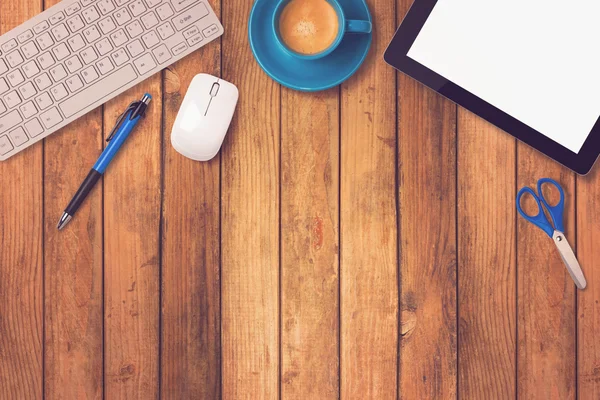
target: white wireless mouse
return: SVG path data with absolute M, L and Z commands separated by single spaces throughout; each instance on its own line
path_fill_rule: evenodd
M 171 142 L 174 148 L 181 154 L 191 159 L 199 161 L 207 161 L 215 157 L 221 147 L 232 119 L 239 95 L 238 90 L 236 86 L 215 76 L 204 74 L 198 74 L 193 79 L 184 98 L 172 129 Z

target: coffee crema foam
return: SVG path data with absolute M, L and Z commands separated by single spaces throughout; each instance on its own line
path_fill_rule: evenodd
M 306 55 L 311 55 L 321 53 L 331 46 L 337 37 L 339 29 L 339 19 L 336 10 L 325 0 L 292 0 L 284 7 L 279 20 L 279 33 L 286 46 L 295 52 Z

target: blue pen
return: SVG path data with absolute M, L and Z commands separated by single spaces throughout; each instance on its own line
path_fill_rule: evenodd
M 145 94 L 140 101 L 132 102 L 118 120 L 107 139 L 108 144 L 68 205 L 58 223 L 57 228 L 60 230 L 66 226 L 73 217 L 85 199 L 103 174 L 114 157 L 120 149 L 127 138 L 133 130 L 144 114 L 152 98 L 150 94 Z

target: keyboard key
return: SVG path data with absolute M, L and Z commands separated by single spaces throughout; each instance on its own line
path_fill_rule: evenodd
M 83 66 L 77 55 L 75 55 L 65 61 L 65 64 L 69 72 L 72 74 L 74 73 L 83 67 Z
M 24 60 L 19 51 L 17 50 L 16 50 L 6 56 L 6 59 L 11 67 L 16 67 L 21 64 Z
M 88 47 L 80 53 L 80 55 L 84 63 L 87 65 L 96 60 L 98 57 L 93 47 Z
M 27 142 L 29 139 L 24 130 L 22 127 L 19 127 L 9 133 L 9 135 L 12 141 L 15 145 L 16 146 L 20 146 Z
M 146 34 L 142 36 L 142 39 L 147 48 L 151 48 L 158 44 L 160 41 L 157 35 L 154 31 L 151 31 Z
M 91 7 L 86 9 L 82 12 L 82 15 L 86 23 L 90 24 L 99 19 L 100 15 L 94 6 Z
M 68 93 L 64 85 L 61 83 L 51 89 L 50 91 L 53 97 L 56 101 L 62 100 L 64 98 L 68 96 Z
M 17 110 L 14 110 L 0 118 L 0 133 L 3 133 L 14 127 L 19 124 L 23 121 Z
M 54 67 L 50 69 L 50 73 L 55 82 L 57 82 L 63 79 L 67 76 L 67 72 L 61 64 L 59 64 Z
M 56 42 L 58 42 L 64 39 L 68 36 L 69 36 L 69 32 L 66 27 L 65 24 L 61 24 L 51 29 L 51 32 Z
M 187 40 L 188 43 L 190 47 L 192 47 L 196 45 L 202 41 L 203 40 L 203 36 L 200 34 L 197 35 Z
M 70 91 L 74 93 L 75 92 L 79 90 L 84 86 L 82 81 L 80 77 L 78 75 L 74 75 L 65 81 Z
M 56 60 L 59 61 L 63 60 L 71 54 L 68 48 L 65 43 L 62 43 L 52 49 L 53 54 Z
M 165 22 L 164 24 L 160 25 L 157 29 L 158 32 L 161 38 L 164 40 L 170 37 L 175 34 L 175 32 L 170 22 Z
M 151 10 L 151 12 L 141 17 L 141 20 L 146 29 L 150 29 L 157 25 L 159 22 L 155 14 Z
M 27 82 L 18 89 L 22 99 L 26 100 L 34 96 L 37 92 L 32 82 Z
M 81 10 L 81 7 L 79 3 L 74 3 L 70 5 L 65 9 L 66 14 L 69 16 L 74 14 Z
M 134 38 L 142 33 L 143 33 L 143 29 L 139 22 L 137 20 L 126 26 L 126 28 L 131 38 Z
M 1 48 L 4 52 L 8 52 L 16 48 L 17 48 L 18 44 L 17 44 L 16 40 L 12 39 L 11 40 L 3 44 L 2 44 Z
M 84 81 L 88 84 L 89 84 L 96 80 L 99 76 L 94 67 L 93 66 L 89 66 L 80 73 L 83 77 Z M 121 48 L 120 51 L 124 51 Z
M 91 43 L 95 41 L 101 37 L 101 35 L 96 26 L 91 26 L 83 31 L 84 36 L 88 42 L 89 43 Z
M 115 0 L 116 3 L 118 7 L 122 6 L 129 2 L 131 0 Z
M 39 54 L 39 51 L 34 41 L 30 41 L 21 47 L 24 56 L 28 59 L 32 58 L 33 57 L 38 54 Z
M 89 86 L 84 90 L 67 98 L 64 102 L 59 105 L 64 115 L 69 118 L 86 108 L 94 104 L 101 104 L 106 96 L 114 92 L 115 88 L 120 88 L 135 80 L 137 76 L 131 64 L 126 64 L 125 66 L 109 75 L 106 76 Z
M 85 23 L 79 15 L 77 15 L 72 18 L 68 20 L 67 21 L 67 25 L 68 25 L 71 32 L 75 33 L 85 27 Z
M 34 27 L 33 29 L 36 34 L 39 34 L 49 28 L 49 25 L 47 21 L 43 21 L 35 26 Z
M 1 59 L 0 60 L 0 74 L 4 74 L 7 70 L 8 72 L 8 68 L 5 62 Z
M 158 15 L 161 20 L 165 20 L 170 17 L 174 15 L 173 9 L 171 7 L 168 3 L 165 3 L 157 8 L 156 11 Z
M 164 44 L 160 45 L 160 46 L 153 50 L 153 53 L 155 57 L 159 64 L 162 64 L 170 59 L 171 59 L 171 55 L 167 48 Z
M 147 5 L 149 8 L 153 8 L 154 7 L 162 2 L 162 0 L 145 0 Z
M 111 57 L 117 67 L 120 66 L 129 60 L 129 58 L 126 52 L 121 48 L 111 54 Z
M 119 29 L 111 34 L 110 37 L 115 47 L 119 47 L 126 43 L 128 39 L 127 35 L 123 29 Z
M 91 4 L 95 1 L 97 0 L 81 0 L 81 2 L 84 8 L 85 7 L 86 7 Z
M 24 65 L 22 69 L 25 74 L 26 78 L 31 78 L 39 73 L 40 71 L 36 63 L 32 60 Z
M 0 94 L 4 94 L 5 93 L 9 90 L 9 87 L 5 79 L 4 78 L 0 78 Z
M 14 87 L 24 82 L 25 80 L 20 70 L 17 69 L 12 71 L 7 75 L 7 77 L 11 86 Z
M 184 52 L 187 48 L 187 44 L 182 42 L 172 48 L 171 50 L 174 56 L 176 56 Z
M 37 58 L 39 64 L 41 68 L 45 70 L 55 64 L 54 58 L 52 56 L 49 52 L 45 52 Z
M 18 39 L 20 43 L 24 43 L 33 38 L 33 33 L 30 29 L 27 30 L 19 35 L 18 38 Z
M 157 66 L 152 57 L 150 53 L 148 53 L 134 61 L 134 64 L 140 75 L 143 75 L 147 73 L 153 69 Z
M 16 91 L 13 90 L 4 96 L 4 100 L 6 105 L 8 108 L 12 108 L 20 104 L 21 103 L 21 99 Z
M 49 107 L 53 104 L 53 102 L 50 96 L 47 92 L 44 92 L 43 94 L 35 98 L 35 101 L 37 105 L 40 110 L 43 110 Z
M 126 46 L 132 58 L 133 57 L 134 58 L 143 53 L 145 49 L 144 48 L 140 41 L 136 39 L 132 42 L 128 43 L 127 46 Z
M 146 7 L 145 6 L 142 1 L 143 0 L 135 0 L 128 5 L 128 6 L 134 17 L 137 17 L 147 11 Z
M 131 16 L 127 9 L 123 8 L 123 9 L 119 10 L 113 14 L 117 24 L 121 26 L 130 21 L 131 20 Z
M 76 34 L 68 39 L 67 42 L 73 52 L 76 52 L 82 49 L 86 44 L 81 34 Z
M 19 107 L 24 118 L 28 119 L 33 116 L 37 113 L 37 109 L 32 101 L 28 101 L 28 102 L 24 104 Z
M 46 89 L 52 85 L 52 82 L 50 78 L 47 73 L 43 73 L 34 79 L 34 81 L 38 89 L 38 90 L 42 91 Z
M 112 63 L 108 58 L 103 58 L 105 59 L 100 60 L 96 65 L 101 74 L 104 75 L 113 70 L 115 68 L 114 67 Z
M 42 51 L 47 49 L 54 45 L 54 42 L 52 38 L 48 32 L 45 32 L 36 38 L 36 43 L 37 41 L 38 45 Z
M 178 12 L 181 11 L 190 5 L 195 3 L 199 0 L 172 0 L 173 6 L 174 6 L 176 11 Z
M 113 31 L 116 27 L 115 23 L 114 22 L 110 16 L 98 22 L 98 26 L 99 26 L 101 31 L 106 35 Z
M 13 145 L 10 142 L 7 136 L 5 135 L 0 137 L 0 155 L 4 156 L 14 149 Z
M 99 0 L 96 4 L 100 11 L 103 15 L 106 15 L 112 11 L 115 10 L 115 6 L 112 2 L 111 0 Z
M 206 7 L 202 2 L 176 17 L 172 20 L 175 27 L 178 31 L 180 31 L 195 22 L 208 15 L 208 11 Z
M 186 39 L 188 39 L 200 33 L 200 29 L 196 26 L 194 26 L 184 31 L 183 34 Z
M 50 24 L 55 25 L 61 22 L 65 19 L 65 16 L 63 12 L 58 12 L 49 18 L 49 20 Z
M 206 28 L 202 31 L 205 37 L 207 37 L 207 38 L 218 32 L 218 27 L 215 25 L 217 24 L 213 24 Z
M 63 120 L 61 116 L 56 107 L 53 107 L 40 115 L 41 120 L 46 129 L 49 129 L 54 126 L 61 122 Z
M 42 126 L 37 118 L 35 118 L 25 123 L 25 128 L 30 137 L 35 137 L 41 134 L 44 130 Z
M 101 56 L 107 54 L 114 49 L 107 37 L 103 38 L 103 39 L 96 43 L 96 48 Z

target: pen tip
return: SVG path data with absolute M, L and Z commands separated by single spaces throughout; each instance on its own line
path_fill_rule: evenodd
M 60 230 L 62 230 L 69 222 L 72 218 L 72 216 L 66 213 L 63 213 L 63 214 L 59 221 L 57 225 L 57 229 Z

